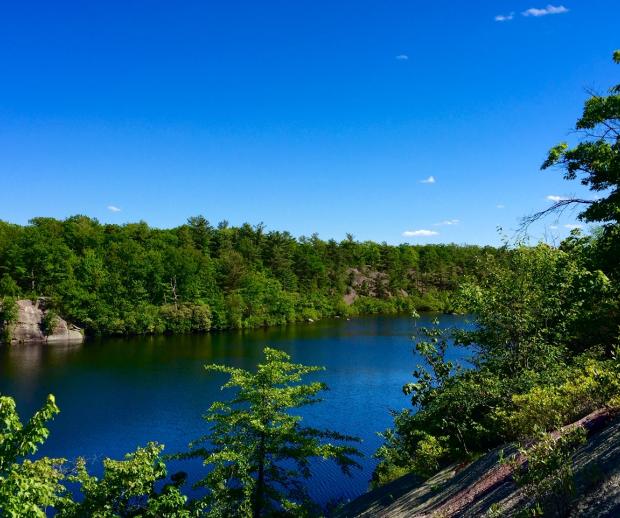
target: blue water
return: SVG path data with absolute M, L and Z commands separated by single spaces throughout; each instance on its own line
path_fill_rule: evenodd
M 376 433 L 391 425 L 390 409 L 408 408 L 410 402 L 400 389 L 420 361 L 415 355 L 412 338 L 414 323 L 409 317 L 369 317 L 347 320 L 335 320 L 242 332 L 226 332 L 203 335 L 92 340 L 80 345 L 25 345 L 0 348 L 0 393 L 15 397 L 22 417 L 30 416 L 43 402 L 48 393 L 54 393 L 61 412 L 50 426 L 51 435 L 39 454 L 70 459 L 83 456 L 89 460 L 93 472 L 100 472 L 100 461 L 106 456 L 118 458 L 151 440 L 165 444 L 167 453 L 184 451 L 190 441 L 206 432 L 206 423 L 200 418 L 213 401 L 229 398 L 230 392 L 219 390 L 227 376 L 204 372 L 205 363 L 221 363 L 252 369 L 261 358 L 262 348 L 266 345 L 287 351 L 295 362 L 325 366 L 327 370 L 307 378 L 325 381 L 330 388 L 321 404 L 308 407 L 301 412 L 307 424 L 361 437 L 363 441 L 358 447 L 366 455 L 361 461 L 363 469 L 346 478 L 332 462 L 317 461 L 307 486 L 313 498 L 323 504 L 338 498 L 351 499 L 366 491 L 376 461 L 371 456 L 381 443 Z M 205 474 L 199 461 L 178 461 L 170 464 L 170 471 L 185 470 L 191 483 Z M 457 316 L 440 316 L 440 326 L 466 326 L 465 318 Z M 418 325 L 427 325 L 434 316 L 424 315 Z M 454 358 L 465 356 L 461 349 L 450 351 Z

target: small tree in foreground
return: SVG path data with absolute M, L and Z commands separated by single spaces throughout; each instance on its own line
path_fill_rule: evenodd
M 237 388 L 237 393 L 230 403 L 214 402 L 205 417 L 212 425 L 210 433 L 190 444 L 190 452 L 178 456 L 184 458 L 199 457 L 213 470 L 195 486 L 208 488 L 209 493 L 200 503 L 209 516 L 248 516 L 291 515 L 299 516 L 311 513 L 312 505 L 301 482 L 310 476 L 310 458 L 317 457 L 334 460 L 347 475 L 351 468 L 360 466 L 352 457 L 361 455 L 358 450 L 343 443 L 360 440 L 331 431 L 302 426 L 300 416 L 288 414 L 289 410 L 320 402 L 317 393 L 327 388 L 321 381 L 301 385 L 302 376 L 323 368 L 291 363 L 289 354 L 265 347 L 265 363 L 258 365 L 256 374 L 237 368 L 219 365 L 206 365 L 206 370 L 229 374 L 231 379 L 221 388 Z
M 89 516 L 100 518 L 119 518 L 128 517 L 151 518 L 188 518 L 192 516 L 185 506 L 187 498 L 181 494 L 178 486 L 184 481 L 177 479 L 176 483 L 164 485 L 160 492 L 155 491 L 157 483 L 164 480 L 167 475 L 166 466 L 161 456 L 164 446 L 150 441 L 145 447 L 139 447 L 135 452 L 126 454 L 123 460 L 103 459 L 104 472 L 101 478 L 90 475 L 86 468 L 86 461 L 82 458 L 78 459 L 74 470 L 75 474 L 69 476 L 68 480 L 78 484 L 83 497 L 78 501 L 67 501 L 60 509 L 59 518 L 78 518 Z
M 65 460 L 44 458 L 35 460 L 28 459 L 48 437 L 49 431 L 46 425 L 59 411 L 54 398 L 51 394 L 42 408 L 35 413 L 27 423 L 22 423 L 17 413 L 15 402 L 11 397 L 0 395 L 0 516 L 15 517 L 46 517 L 45 510 L 67 500 L 66 492 L 62 482 L 64 476 L 60 469 Z

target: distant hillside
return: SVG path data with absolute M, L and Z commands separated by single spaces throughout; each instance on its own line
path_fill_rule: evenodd
M 224 221 L 214 227 L 202 216 L 190 218 L 186 224 L 172 229 L 155 229 L 143 222 L 121 226 L 105 224 L 84 216 L 75 216 L 62 221 L 50 218 L 35 218 L 26 227 L 0 221 L 0 298 L 26 298 L 47 297 L 55 311 L 91 334 L 179 333 L 217 329 L 255 327 L 329 317 L 371 313 L 396 313 L 414 309 L 443 311 L 450 309 L 449 294 L 464 276 L 480 277 L 485 273 L 484 263 L 487 258 L 500 259 L 504 252 L 491 247 L 447 245 L 392 245 L 355 241 L 352 236 L 340 242 L 320 240 L 317 236 L 295 238 L 289 232 L 267 231 L 263 225 L 231 227 Z

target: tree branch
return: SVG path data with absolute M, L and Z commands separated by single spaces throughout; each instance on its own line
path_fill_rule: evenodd
M 596 201 L 577 198 L 568 198 L 556 202 L 548 208 L 530 215 L 522 218 L 519 228 L 520 231 L 524 231 L 533 223 L 553 213 L 558 213 L 559 216 L 567 209 L 572 206 L 583 204 L 591 205 Z

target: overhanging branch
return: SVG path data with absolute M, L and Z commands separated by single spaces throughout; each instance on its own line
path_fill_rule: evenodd
M 589 205 L 593 204 L 596 200 L 591 200 L 576 198 L 570 198 L 556 201 L 548 208 L 544 210 L 522 218 L 519 229 L 520 231 L 524 231 L 533 223 L 551 214 L 556 213 L 560 215 L 570 207 L 577 205 L 582 205 L 584 204 Z

